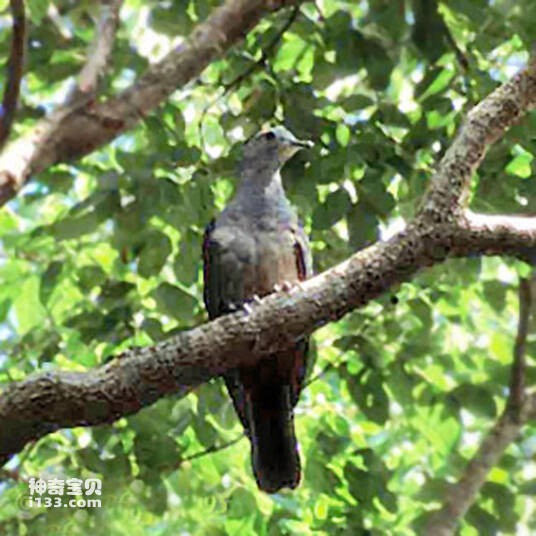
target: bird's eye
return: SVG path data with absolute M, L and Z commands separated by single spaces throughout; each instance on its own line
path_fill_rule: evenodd
M 265 139 L 270 140 L 276 139 L 275 138 L 276 136 L 274 132 L 270 131 L 269 131 L 264 134 Z

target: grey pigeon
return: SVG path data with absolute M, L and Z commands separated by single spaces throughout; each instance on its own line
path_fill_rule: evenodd
M 241 169 L 241 181 L 234 197 L 218 218 L 212 221 L 206 229 L 203 247 L 204 269 L 204 299 L 210 319 L 236 310 L 256 296 L 261 297 L 273 292 L 279 286 L 304 280 L 312 275 L 312 261 L 308 240 L 286 195 L 281 182 L 280 169 L 300 148 L 313 146 L 311 142 L 298 140 L 282 126 L 260 133 L 245 144 Z M 284 487 L 294 488 L 299 484 L 301 471 L 294 425 L 293 409 L 297 403 L 305 375 L 308 341 L 304 337 L 288 349 L 266 357 L 252 366 L 244 366 L 225 374 L 224 378 L 236 411 L 250 441 L 253 471 L 259 488 L 272 494 Z

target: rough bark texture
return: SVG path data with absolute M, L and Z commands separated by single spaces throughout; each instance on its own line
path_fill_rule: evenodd
M 83 96 L 89 96 L 95 94 L 97 90 L 99 81 L 103 77 L 110 62 L 114 42 L 119 23 L 119 13 L 124 0 L 110 0 L 107 2 L 102 2 L 101 7 L 101 14 L 94 41 L 88 55 L 85 63 L 78 77 L 78 82 L 68 101 L 73 101 Z
M 239 312 L 192 329 L 153 347 L 131 349 L 104 366 L 86 373 L 58 372 L 39 374 L 9 386 L 0 396 L 0 463 L 4 462 L 31 441 L 60 428 L 107 423 L 134 412 L 167 394 L 196 385 L 231 368 L 256 360 L 261 356 L 284 348 L 297 339 L 367 303 L 396 284 L 407 280 L 418 270 L 453 256 L 510 254 L 520 258 L 536 260 L 536 217 L 474 215 L 465 208 L 471 179 L 489 146 L 536 104 L 536 65 L 532 60 L 528 67 L 495 91 L 470 112 L 458 135 L 439 164 L 416 219 L 388 241 L 377 243 L 295 289 L 268 296 L 249 313 Z M 22 186 L 30 175 L 57 161 L 79 157 L 104 144 L 135 124 L 173 91 L 199 74 L 208 63 L 222 54 L 268 12 L 299 1 L 265 1 L 227 0 L 187 41 L 147 72 L 129 90 L 103 104 L 93 104 L 78 98 L 41 125 L 31 137 L 15 143 L 0 158 L 0 203 L 4 202 Z M 508 406 L 485 440 L 464 474 L 431 522 L 428 534 L 450 534 L 475 498 L 489 471 L 529 418 L 536 418 L 536 395 L 520 397 L 521 403 Z
M 289 292 L 282 292 L 268 296 L 249 313 L 241 312 L 223 317 L 188 331 L 153 347 L 131 349 L 104 366 L 86 373 L 56 372 L 37 375 L 13 384 L 4 391 L 0 400 L 0 462 L 4 462 L 28 442 L 59 428 L 106 423 L 135 412 L 165 395 L 202 382 L 240 364 L 252 362 L 261 356 L 284 348 L 302 335 L 310 333 L 320 326 L 340 318 L 353 309 L 369 302 L 395 284 L 405 281 L 420 268 L 444 260 L 454 233 L 437 226 L 438 232 L 429 233 L 429 226 L 411 225 L 390 240 L 372 246 Z M 527 238 L 524 245 L 536 247 L 536 228 Z M 468 243 L 464 250 L 466 254 L 472 251 Z
M 7 73 L 3 97 L 0 107 L 0 149 L 2 148 L 10 133 L 11 128 L 14 119 L 18 101 L 24 66 L 25 52 L 26 24 L 24 2 L 21 0 L 10 0 L 10 7 L 13 20 L 13 30 L 10 55 L 7 66 Z
M 442 216 L 457 213 L 463 193 L 488 144 L 495 140 L 527 110 L 533 106 L 536 99 L 536 78 L 533 63 L 511 81 L 498 89 L 477 106 L 439 165 L 421 211 L 414 222 L 387 242 L 380 242 L 356 254 L 341 264 L 306 282 L 299 290 L 269 296 L 249 314 L 237 313 L 193 329 L 154 347 L 132 349 L 102 368 L 82 374 L 58 372 L 38 375 L 10 386 L 0 400 L 0 461 L 5 461 L 28 442 L 59 428 L 104 423 L 134 412 L 164 395 L 201 382 L 239 364 L 284 347 L 301 335 L 310 333 L 321 325 L 340 318 L 349 311 L 365 304 L 395 284 L 406 280 L 419 269 L 441 261 L 450 255 L 517 253 L 520 248 L 536 247 L 536 223 L 534 218 L 506 218 L 460 214 L 458 218 Z M 494 110 L 511 110 L 494 117 Z M 230 16 L 224 9 L 216 18 Z
M 454 533 L 459 522 L 474 502 L 490 471 L 499 460 L 508 446 L 515 441 L 525 423 L 534 418 L 534 409 L 536 405 L 536 393 L 528 397 L 525 390 L 526 378 L 526 365 L 525 356 L 530 317 L 533 313 L 533 302 L 536 292 L 536 271 L 531 279 L 521 279 L 519 289 L 519 317 L 518 330 L 514 347 L 509 396 L 504 411 L 482 442 L 476 453 L 470 461 L 460 479 L 449 487 L 442 507 L 431 515 L 425 529 L 425 536 L 449 536 Z
M 62 107 L 39 124 L 29 136 L 20 139 L 8 146 L 0 156 L 0 206 L 14 196 L 24 185 L 32 174 L 38 173 L 53 164 L 80 158 L 107 143 L 134 126 L 173 92 L 198 76 L 210 62 L 220 57 L 233 45 L 242 39 L 258 22 L 261 18 L 271 12 L 287 6 L 299 4 L 300 0 L 227 0 L 178 47 L 159 62 L 153 65 L 129 88 L 117 96 L 99 104 L 83 95 Z

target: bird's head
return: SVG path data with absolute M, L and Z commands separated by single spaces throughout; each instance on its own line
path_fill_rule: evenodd
M 312 141 L 305 141 L 297 139 L 294 135 L 281 125 L 267 130 L 263 130 L 256 135 L 245 144 L 243 154 L 243 165 L 251 168 L 262 169 L 269 169 L 274 172 L 281 168 L 295 153 L 304 148 L 309 148 L 313 146 Z

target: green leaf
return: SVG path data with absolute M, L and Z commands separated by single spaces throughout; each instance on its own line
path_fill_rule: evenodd
M 147 278 L 160 272 L 172 250 L 172 246 L 171 241 L 167 235 L 157 230 L 152 230 L 146 235 L 145 244 L 140 254 L 138 262 L 138 272 L 140 276 Z
M 318 206 L 313 215 L 313 229 L 324 230 L 330 228 L 338 221 L 344 217 L 351 205 L 351 201 L 348 193 L 343 187 L 334 192 L 330 193 L 323 204 Z
M 524 179 L 531 177 L 533 175 L 532 170 L 532 165 L 533 155 L 524 151 L 523 153 L 519 154 L 512 159 L 505 169 L 507 173 L 517 176 Z
M 461 406 L 467 409 L 477 415 L 492 419 L 496 417 L 497 413 L 497 409 L 495 401 L 491 393 L 483 387 L 472 384 L 465 383 L 458 386 L 453 390 L 451 391 L 451 395 L 459 402 Z
M 16 316 L 16 320 L 17 332 L 22 335 L 26 333 L 33 328 L 41 324 L 45 317 L 45 312 L 39 298 L 40 282 L 37 277 L 32 276 L 28 278 L 18 287 L 18 291 L 13 301 L 13 305 Z
M 48 303 L 49 299 L 57 284 L 63 269 L 63 263 L 59 261 L 54 261 L 50 263 L 41 277 L 39 296 L 41 304 L 45 306 Z
M 197 304 L 196 299 L 180 288 L 168 283 L 162 283 L 151 294 L 156 301 L 158 310 L 162 313 L 166 314 L 183 322 L 189 320 L 193 317 L 194 309 Z
M 50 3 L 49 0 L 28 0 L 27 4 L 32 22 L 37 25 L 39 25 L 43 19 L 45 17 Z
M 90 291 L 93 288 L 102 284 L 106 280 L 107 276 L 106 272 L 99 266 L 95 265 L 87 265 L 81 267 L 77 272 L 77 280 L 78 284 L 83 291 L 86 292 Z
M 350 246 L 355 250 L 361 249 L 375 242 L 379 237 L 379 222 L 377 216 L 371 208 L 366 202 L 361 201 L 352 206 L 348 212 L 346 217 L 348 228 Z

